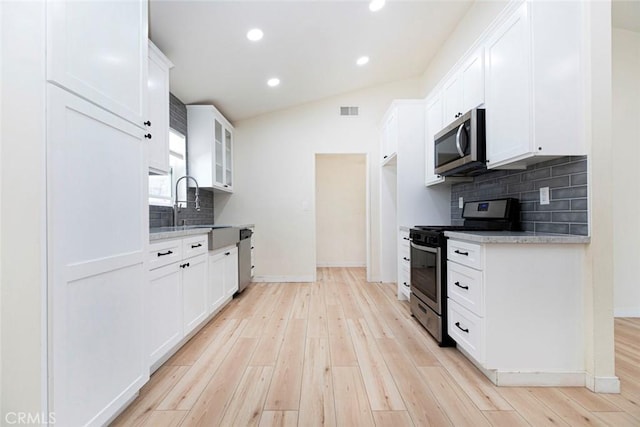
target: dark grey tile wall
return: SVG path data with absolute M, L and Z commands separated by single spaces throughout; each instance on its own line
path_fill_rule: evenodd
M 212 191 L 201 189 L 200 194 L 201 207 L 200 211 L 196 211 L 192 203 L 190 203 L 188 208 L 183 208 L 178 215 L 178 225 L 183 225 L 183 221 L 188 225 L 205 225 L 214 224 L 214 211 L 213 207 L 214 199 Z M 174 95 L 170 93 L 170 127 L 188 137 L 187 130 L 187 110 L 185 104 Z M 164 206 L 149 206 L 149 224 L 151 228 L 169 226 L 173 226 L 173 208 Z M 195 188 L 189 188 L 187 200 L 195 200 Z
M 523 230 L 564 234 L 588 235 L 587 170 L 587 156 L 564 157 L 533 165 L 525 170 L 504 170 L 494 171 L 475 177 L 473 182 L 452 185 L 451 208 L 453 225 L 462 225 L 462 209 L 458 208 L 459 197 L 463 197 L 465 201 L 470 201 L 506 197 L 513 197 L 519 199 L 521 204 L 521 222 Z M 550 204 L 542 206 L 539 202 L 539 190 L 543 187 L 550 187 Z

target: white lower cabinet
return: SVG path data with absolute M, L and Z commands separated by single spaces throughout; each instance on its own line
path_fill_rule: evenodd
M 165 240 L 150 244 L 149 253 L 151 269 L 149 274 L 148 305 L 146 324 L 146 345 L 149 365 L 152 371 L 170 355 L 171 351 L 176 350 L 179 343 L 207 319 L 210 313 L 207 303 L 208 283 L 207 234 L 177 239 Z
M 179 266 L 182 268 L 183 308 L 183 321 L 185 334 L 189 333 L 205 319 L 209 313 L 207 309 L 207 283 L 208 279 L 207 260 L 207 255 L 203 254 L 186 260 Z
M 410 274 L 411 262 L 410 258 L 409 231 L 401 228 L 399 232 L 398 253 L 398 279 L 397 296 L 399 300 L 408 300 L 410 297 Z
M 224 301 L 232 297 L 238 290 L 238 251 L 236 246 L 231 246 L 214 252 L 210 252 L 209 259 L 209 290 L 208 303 L 210 312 L 218 309 Z
M 583 311 L 582 270 L 585 250 L 583 244 L 543 243 L 479 243 L 449 238 L 447 258 L 448 333 L 462 351 L 497 385 L 548 386 L 585 386 L 585 359 L 583 343 Z

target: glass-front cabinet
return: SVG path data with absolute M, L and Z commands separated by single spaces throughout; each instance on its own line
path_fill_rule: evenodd
M 201 188 L 210 188 L 216 191 L 233 192 L 233 127 L 213 105 L 187 105 L 188 121 L 188 136 L 187 140 L 188 150 L 188 173 L 197 180 Z

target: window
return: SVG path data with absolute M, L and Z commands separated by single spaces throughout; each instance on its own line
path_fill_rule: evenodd
M 170 128 L 169 139 L 170 161 L 170 171 L 169 175 L 149 175 L 149 204 L 153 205 L 172 206 L 175 199 L 175 185 L 178 178 L 186 175 L 186 140 L 185 136 Z M 184 179 L 180 184 L 178 191 L 178 200 L 186 200 L 186 188 L 187 184 Z

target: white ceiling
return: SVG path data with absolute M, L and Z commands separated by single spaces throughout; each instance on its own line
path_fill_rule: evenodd
M 225 1 L 215 0 L 203 1 L 151 0 L 150 5 L 150 37 L 175 65 L 171 72 L 171 91 L 186 104 L 214 103 L 232 122 L 357 89 L 421 75 L 431 59 L 471 5 L 472 0 L 414 1 L 388 0 L 382 11 L 371 13 L 365 0 L 317 1 Z M 260 27 L 266 36 L 259 42 L 253 43 L 246 40 L 246 32 L 253 27 Z M 362 68 L 355 65 L 356 58 L 367 54 L 372 60 Z M 266 82 L 270 77 L 279 77 L 282 83 L 276 88 L 267 87 Z
M 614 27 L 621 28 L 636 32 L 640 32 L 640 0 L 614 0 L 612 4 L 612 24 Z

